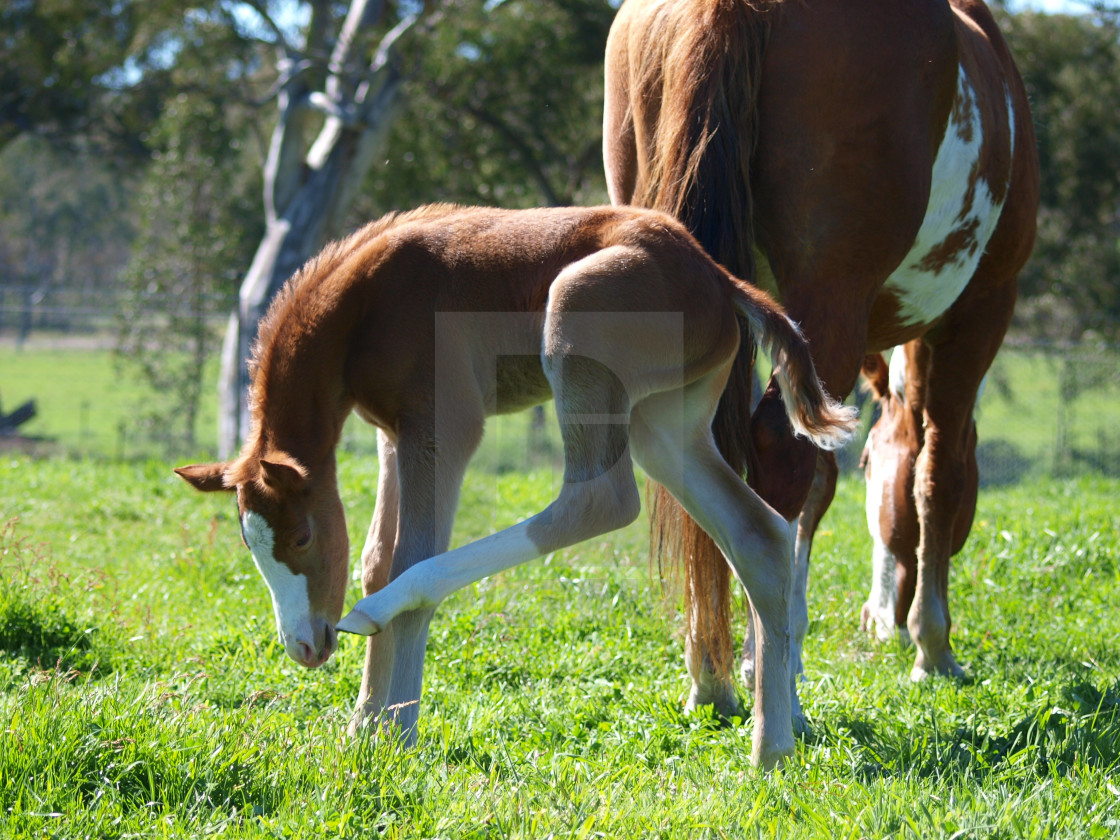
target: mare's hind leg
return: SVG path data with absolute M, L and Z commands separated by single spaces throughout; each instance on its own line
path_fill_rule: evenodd
M 715 713 L 723 719 L 743 716 L 743 710 L 731 678 L 718 673 L 708 653 L 689 633 L 685 639 L 685 665 L 692 682 L 686 704 L 686 709 L 693 710 L 710 705 Z M 722 596 L 719 591 L 713 591 L 706 597 L 694 594 L 686 600 L 694 611 L 688 623 L 688 627 L 697 627 L 699 620 L 695 612 L 707 604 L 716 604 Z M 748 624 L 747 635 L 752 651 L 751 675 L 746 684 L 753 688 L 753 618 Z
M 913 599 L 916 575 L 919 526 L 913 491 L 915 463 L 923 441 L 924 371 L 928 363 L 928 349 L 922 339 L 894 348 L 889 365 L 889 376 L 883 380 L 877 369 L 869 371 L 882 379 L 875 384 L 880 415 L 870 431 L 863 454 L 865 470 L 865 511 L 868 530 L 872 539 L 872 574 L 869 594 L 861 608 L 860 629 L 885 642 L 897 637 L 906 646 L 911 642 L 906 625 L 906 617 Z
M 896 637 L 905 645 L 912 644 L 906 622 L 915 596 L 920 528 L 914 493 L 914 469 L 924 441 L 925 383 L 930 350 L 920 338 L 903 347 L 896 348 L 890 362 L 889 390 L 878 396 L 882 414 L 869 435 L 864 455 L 866 467 L 866 512 L 868 528 L 873 541 L 871 589 L 861 611 L 861 628 L 884 642 Z M 954 524 L 950 552 L 955 556 L 967 539 L 976 505 L 978 478 L 975 455 L 976 439 L 975 422 L 966 421 L 964 494 Z
M 793 752 L 790 668 L 789 606 L 792 587 L 792 532 L 789 524 L 757 496 L 722 458 L 711 436 L 711 419 L 727 373 L 723 369 L 684 388 L 683 406 L 678 394 L 658 394 L 639 403 L 634 410 L 631 429 L 635 458 L 651 477 L 667 488 L 686 510 L 717 543 L 747 591 L 752 604 L 756 649 L 753 761 L 769 768 Z
M 951 622 L 948 597 L 949 560 L 963 542 L 974 512 L 976 488 L 974 405 L 980 385 L 1001 343 L 1016 292 L 1012 283 L 958 300 L 939 326 L 925 338 L 930 351 L 924 390 L 924 440 L 914 467 L 914 500 L 919 522 L 915 594 L 906 622 L 917 652 L 910 678 L 918 680 L 932 673 L 963 675 L 950 645 Z

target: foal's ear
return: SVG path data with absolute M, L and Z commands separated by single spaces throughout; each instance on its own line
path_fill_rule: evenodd
M 192 465 L 176 468 L 174 472 L 198 490 L 203 492 L 230 491 L 234 489 L 225 483 L 225 475 L 229 464 L 222 463 Z
M 300 490 L 305 486 L 307 479 L 307 469 L 297 460 L 284 452 L 273 452 L 260 460 L 261 477 L 266 485 L 273 490 L 292 493 Z

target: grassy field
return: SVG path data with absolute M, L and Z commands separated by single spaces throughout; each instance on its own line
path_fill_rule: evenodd
M 0 347 L 0 391 L 5 409 L 36 396 L 41 413 L 27 433 L 55 439 L 46 459 L 0 451 L 0 837 L 668 837 L 1120 837 L 1120 524 L 1116 509 L 1120 481 L 1096 477 L 1056 481 L 1025 468 L 1026 483 L 983 492 L 972 537 L 953 570 L 954 639 L 970 681 L 908 682 L 912 652 L 872 643 L 858 632 L 858 611 L 868 586 L 870 544 L 863 522 L 861 481 L 846 477 L 818 541 L 810 598 L 811 626 L 802 698 L 811 727 L 789 767 L 767 778 L 749 768 L 750 722 L 723 728 L 680 709 L 686 689 L 678 617 L 647 569 L 645 523 L 480 583 L 444 603 L 432 628 L 419 746 L 405 753 L 385 743 L 348 741 L 342 734 L 360 678 L 361 648 L 351 636 L 325 668 L 309 673 L 289 660 L 277 642 L 268 594 L 239 539 L 232 501 L 195 494 L 170 473 L 170 460 L 141 460 L 145 447 L 126 429 L 130 408 L 145 395 L 114 371 L 105 350 Z M 557 453 L 519 417 L 494 423 L 465 488 L 455 542 L 477 538 L 541 509 L 558 485 Z M 1021 453 L 1049 411 L 1022 388 L 1054 378 L 1042 362 L 1012 362 L 1005 377 L 1019 398 L 990 395 L 981 416 L 981 436 L 1007 435 Z M 376 481 L 372 433 L 351 423 L 339 467 L 353 543 L 360 543 L 372 511 Z M 200 441 L 212 440 L 213 414 L 200 419 Z
M 787 769 L 766 777 L 749 768 L 750 723 L 722 728 L 680 709 L 686 687 L 676 615 L 649 577 L 643 521 L 607 540 L 586 544 L 480 583 L 443 604 L 432 627 L 419 747 L 409 752 L 378 742 L 349 742 L 342 734 L 360 675 L 360 644 L 349 636 L 332 662 L 312 673 L 290 662 L 277 642 L 267 592 L 239 541 L 232 501 L 190 493 L 163 463 L 29 458 L 8 454 L 0 462 L 0 692 L 0 834 L 5 837 L 650 837 L 1116 837 L 1120 832 L 1120 555 L 1115 503 L 1120 483 L 1102 479 L 1038 483 L 983 494 L 974 533 L 952 576 L 956 649 L 972 680 L 909 683 L 910 652 L 872 643 L 858 633 L 858 611 L 868 583 L 860 484 L 845 481 L 819 541 L 811 590 L 804 701 L 811 728 Z M 550 498 L 556 474 L 546 467 L 527 471 L 474 471 L 468 479 L 456 542 L 480 536 L 537 510 Z M 373 507 L 376 465 L 367 458 L 344 454 L 339 467 L 353 541 L 359 541 Z
M 1099 471 L 1120 478 L 1120 358 L 1116 352 L 1091 347 L 1064 356 L 1007 347 L 996 360 L 978 413 L 981 475 L 986 484 L 1006 484 L 1054 475 L 1067 476 Z M 43 337 L 32 341 L 22 352 L 10 341 L 0 340 L 0 396 L 5 412 L 27 399 L 37 399 L 40 415 L 25 427 L 26 434 L 47 439 L 38 450 L 72 455 L 121 458 L 166 457 L 167 442 L 153 439 L 134 422 L 153 397 L 113 363 L 111 351 L 98 344 L 87 348 Z M 490 467 L 519 468 L 532 459 L 525 446 L 525 422 L 521 417 L 503 421 L 501 448 L 484 453 Z M 195 429 L 199 449 L 212 451 L 216 437 L 216 399 L 204 399 Z M 344 447 L 353 452 L 374 453 L 376 437 L 368 426 L 353 418 L 344 432 Z M 843 463 L 854 470 L 862 444 L 859 440 L 844 454 Z M 208 370 L 207 396 L 216 393 L 217 361 Z

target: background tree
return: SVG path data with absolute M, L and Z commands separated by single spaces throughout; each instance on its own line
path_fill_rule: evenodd
M 263 227 L 259 220 L 260 158 L 245 146 L 234 108 L 223 111 L 221 104 L 204 95 L 181 93 L 167 105 L 147 141 L 153 146 L 153 160 L 138 194 L 141 226 L 130 261 L 120 280 L 124 290 L 118 315 L 117 357 L 121 367 L 136 371 L 162 399 L 148 402 L 138 418 L 151 437 L 164 440 L 169 450 L 188 454 L 196 448 L 196 422 L 203 394 L 204 370 L 220 346 L 220 333 L 214 328 L 215 316 L 228 311 L 239 278 Z
M 237 328 L 226 334 L 226 452 L 243 432 L 239 400 L 256 320 L 277 288 L 325 240 L 384 212 L 437 200 L 517 206 L 605 201 L 600 154 L 603 44 L 615 9 L 611 0 L 398 0 L 21 0 L 0 4 L 0 307 L 28 312 L 15 293 L 39 300 L 59 289 L 114 290 L 127 280 L 134 319 L 168 328 L 166 337 L 126 330 L 122 349 L 139 355 L 158 343 L 190 347 L 188 321 L 152 316 L 148 307 L 166 293 L 190 301 L 187 266 L 202 298 L 238 296 Z M 1043 200 L 1038 247 L 1023 277 L 1016 335 L 1064 340 L 1089 334 L 1120 341 L 1120 73 L 1118 11 L 1114 2 L 1075 17 L 1001 11 L 1005 30 L 1033 97 L 1043 168 Z M 192 242 L 206 218 L 222 220 L 211 245 L 223 258 L 214 262 Z M 196 123 L 214 123 L 213 138 Z
M 506 206 L 560 205 L 606 201 L 606 191 L 601 160 L 602 64 L 606 38 L 616 10 L 607 0 L 507 0 L 499 4 L 485 0 L 456 0 L 441 6 L 441 20 L 415 61 L 416 71 L 406 87 L 406 103 L 391 132 L 385 155 L 377 159 L 356 208 L 365 216 L 433 200 Z
M 1037 132 L 1042 176 L 1038 237 L 1033 256 L 1022 275 L 1015 328 L 1019 334 L 1055 340 L 1076 340 L 1089 333 L 1114 341 L 1120 339 L 1120 89 L 1120 15 L 1102 6 L 1095 14 L 1080 16 L 1049 15 L 1027 12 L 1004 16 L 1002 23 L 1030 93 Z
M 412 27 L 424 9 L 416 3 L 392 5 L 382 0 L 352 0 L 340 26 L 330 0 L 311 0 L 309 22 L 301 49 L 294 47 L 264 7 L 253 4 L 273 34 L 278 51 L 277 114 L 264 167 L 264 232 L 241 286 L 237 310 L 231 318 L 221 354 L 219 452 L 228 456 L 248 433 L 247 362 L 260 320 L 280 286 L 331 236 L 339 233 L 346 211 L 394 117 L 403 76 L 396 49 L 397 39 Z

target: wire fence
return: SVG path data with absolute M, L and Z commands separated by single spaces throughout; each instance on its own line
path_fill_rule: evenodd
M 38 399 L 39 417 L 24 427 L 43 449 L 77 456 L 172 459 L 184 455 L 184 444 L 137 407 L 158 404 L 159 395 L 150 394 L 113 360 L 110 328 L 117 304 L 111 295 L 57 291 L 37 299 L 28 315 L 28 289 L 0 286 L 0 412 L 10 413 L 26 399 Z M 982 484 L 1010 484 L 1037 477 L 1064 477 L 1088 473 L 1120 476 L 1120 347 L 1101 344 L 1053 345 L 1019 343 L 1005 345 L 993 365 L 976 412 L 979 441 L 977 453 Z M 476 463 L 482 469 L 496 472 L 547 467 L 561 471 L 561 447 L 553 413 L 551 409 L 492 420 Z M 201 407 L 191 454 L 213 449 L 216 438 L 216 397 L 206 396 Z M 372 455 L 377 450 L 374 432 L 355 417 L 345 426 L 342 445 L 348 451 Z M 857 471 L 863 440 L 857 439 L 838 455 L 844 472 Z M 230 301 L 213 301 L 215 324 L 223 324 Z M 873 406 L 862 405 L 865 431 Z M 216 359 L 206 377 L 216 381 Z M 204 394 L 216 395 L 216 385 L 207 384 Z
M 1120 477 L 1120 347 L 1098 344 L 1019 344 L 1004 346 L 993 365 L 977 410 L 978 440 L 977 455 L 981 484 L 1013 484 L 1025 478 L 1045 476 L 1067 477 L 1088 472 Z
M 0 280 L 0 333 L 21 346 L 34 336 L 98 337 L 102 344 L 104 337 L 118 327 L 122 312 L 126 311 L 126 299 L 135 301 L 135 295 L 120 288 L 37 286 L 6 283 Z M 236 302 L 235 296 L 212 294 L 204 297 L 201 303 L 207 320 L 222 324 Z M 182 299 L 169 293 L 149 292 L 142 295 L 145 311 L 170 313 L 183 305 Z M 191 306 L 198 306 L 200 302 L 192 299 Z
M 1007 485 L 1038 478 L 1097 474 L 1120 477 L 1120 347 L 1083 344 L 1065 345 L 1018 343 L 1005 345 L 992 366 L 975 412 L 978 431 L 977 459 L 981 486 Z M 548 468 L 560 474 L 562 467 L 560 438 L 550 406 L 542 412 L 491 419 L 476 463 L 493 472 Z M 837 455 L 842 473 L 857 474 L 867 431 L 874 417 L 874 405 L 866 398 L 862 399 L 862 433 Z M 343 446 L 354 452 L 375 453 L 374 432 L 352 420 L 344 431 Z

